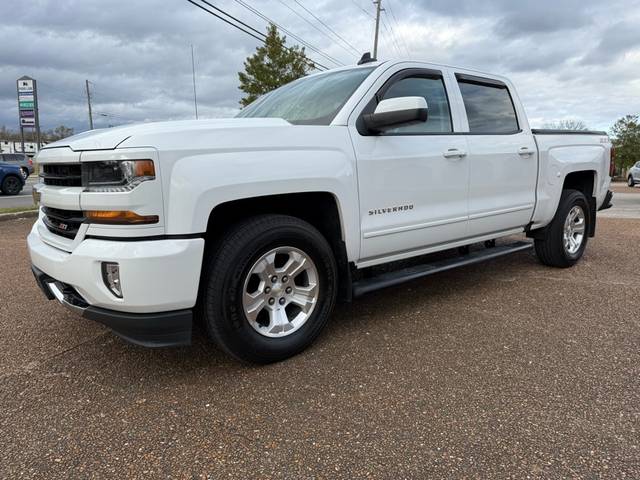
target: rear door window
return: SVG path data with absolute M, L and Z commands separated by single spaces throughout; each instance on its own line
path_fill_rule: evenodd
M 457 75 L 458 83 L 462 96 L 468 120 L 470 133 L 485 134 L 506 134 L 519 132 L 519 126 L 513 101 L 506 85 L 500 82 L 487 79 L 485 84 L 481 79 L 464 75 Z

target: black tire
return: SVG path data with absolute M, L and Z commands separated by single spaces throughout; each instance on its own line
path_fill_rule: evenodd
M 21 168 L 21 172 L 24 179 L 26 180 L 29 176 L 29 172 L 27 168 Z
M 204 259 L 202 284 L 198 311 L 210 337 L 225 351 L 234 357 L 245 362 L 264 364 L 280 361 L 299 353 L 311 344 L 326 325 L 335 303 L 337 288 L 337 267 L 331 247 L 321 233 L 311 225 L 297 218 L 281 215 L 260 215 L 249 219 L 231 228 Z M 244 312 L 242 301 L 245 281 L 256 261 L 263 255 L 273 249 L 284 246 L 297 248 L 310 257 L 318 272 L 319 295 L 313 311 L 300 328 L 284 337 L 272 338 L 262 335 L 251 326 Z
M 635 181 L 632 175 L 629 175 L 628 180 L 628 186 L 630 187 L 634 187 L 635 185 Z
M 535 240 L 535 250 L 540 262 L 546 265 L 561 268 L 566 268 L 574 265 L 582 256 L 586 247 L 588 240 L 590 228 L 590 214 L 589 205 L 587 200 L 583 193 L 575 190 L 563 190 L 557 211 L 552 221 L 544 230 L 543 238 Z M 563 237 L 565 221 L 574 206 L 578 206 L 582 208 L 585 218 L 585 231 L 579 248 L 576 252 L 572 254 L 568 252 L 564 245 Z
M 20 193 L 23 187 L 22 179 L 21 179 L 15 175 L 7 175 L 4 179 L 1 186 L 2 192 L 6 195 L 16 195 Z

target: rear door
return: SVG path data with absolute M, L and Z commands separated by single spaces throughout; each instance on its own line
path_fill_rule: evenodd
M 362 232 L 361 261 L 373 263 L 384 257 L 403 257 L 426 247 L 454 241 L 465 237 L 467 224 L 467 187 L 469 176 L 469 168 L 466 156 L 466 142 L 464 136 L 454 134 L 452 111 L 447 91 L 447 85 L 442 71 L 422 68 L 407 68 L 381 78 L 365 101 L 367 105 L 359 113 L 358 121 L 350 129 L 357 157 L 361 228 Z M 378 135 L 372 135 L 363 130 L 361 122 L 362 115 L 373 111 L 378 102 L 384 99 L 419 95 L 426 99 L 429 113 L 427 122 L 397 128 Z
M 525 226 L 530 222 L 534 209 L 538 162 L 536 144 L 523 111 L 518 112 L 519 104 L 511 87 L 500 80 L 456 72 L 455 77 L 466 115 L 468 130 L 466 134 L 468 149 L 470 174 L 469 187 L 469 236 L 473 237 L 502 232 Z

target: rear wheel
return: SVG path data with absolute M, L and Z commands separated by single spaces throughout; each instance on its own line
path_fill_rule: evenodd
M 558 208 L 552 222 L 546 227 L 543 237 L 535 240 L 535 248 L 537 256 L 543 264 L 561 268 L 571 267 L 582 257 L 587 244 L 590 224 L 589 206 L 586 198 L 583 193 L 575 190 L 565 190 L 562 194 Z
M 7 175 L 4 179 L 1 186 L 2 192 L 6 195 L 15 195 L 19 194 L 22 189 L 22 183 L 20 179 L 16 176 L 12 175 Z
M 28 169 L 23 167 L 22 169 L 21 167 L 21 173 L 24 179 L 26 180 L 28 178 L 29 174 L 29 173 Z
M 240 360 L 256 363 L 268 363 L 283 360 L 298 353 L 311 344 L 327 323 L 335 302 L 337 287 L 336 266 L 332 251 L 326 239 L 311 225 L 297 218 L 279 215 L 262 215 L 241 223 L 226 234 L 215 251 L 206 261 L 200 302 L 203 319 L 211 338 L 227 352 Z
M 628 186 L 630 187 L 634 187 L 635 185 L 635 181 L 632 175 L 629 175 L 628 180 Z

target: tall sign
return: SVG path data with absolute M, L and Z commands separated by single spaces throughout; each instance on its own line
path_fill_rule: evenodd
M 41 145 L 40 136 L 40 130 L 38 110 L 37 89 L 36 80 L 27 76 L 23 76 L 17 80 L 18 107 L 22 146 L 22 152 L 25 153 L 24 138 L 24 128 L 30 128 L 35 129 L 37 140 L 37 150 L 39 150 Z

